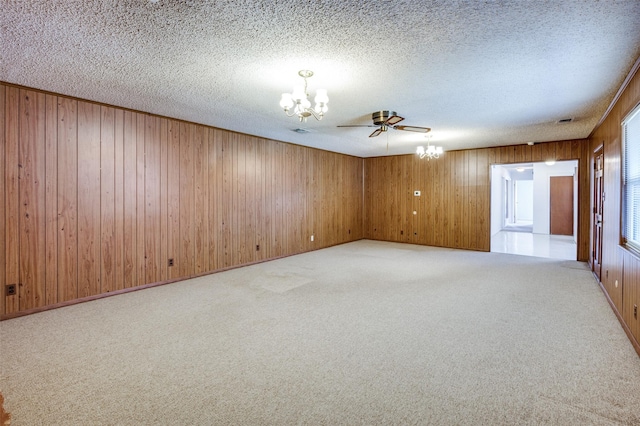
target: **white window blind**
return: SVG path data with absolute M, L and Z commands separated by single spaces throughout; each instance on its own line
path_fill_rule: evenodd
M 622 124 L 623 128 L 623 227 L 622 231 L 623 243 L 631 248 L 640 251 L 640 104 L 624 119 Z

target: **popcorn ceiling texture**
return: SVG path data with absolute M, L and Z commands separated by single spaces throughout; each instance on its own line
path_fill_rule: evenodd
M 412 152 L 427 139 L 422 134 L 394 131 L 369 140 L 370 128 L 336 128 L 342 124 L 371 124 L 370 113 L 383 109 L 393 109 L 406 119 L 402 124 L 433 127 L 432 140 L 446 150 L 587 137 L 596 125 L 640 53 L 640 2 L 635 0 L 609 1 L 562 0 L 540 1 L 513 1 L 337 0 L 321 1 L 281 0 L 275 1 L 121 0 L 52 0 L 44 1 L 4 1 L 0 13 L 0 80 L 8 82 L 260 136 L 364 157 Z M 312 99 L 317 88 L 327 88 L 330 100 L 325 120 L 303 123 L 285 116 L 278 106 L 280 95 L 301 81 L 296 72 L 309 68 L 316 73 L 308 82 Z M 573 117 L 573 123 L 559 125 L 558 119 Z M 299 126 L 311 130 L 304 135 L 293 132 Z

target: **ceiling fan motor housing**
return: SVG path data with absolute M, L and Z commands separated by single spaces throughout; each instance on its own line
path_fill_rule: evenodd
M 381 125 L 386 122 L 389 118 L 390 117 L 395 116 L 398 114 L 394 111 L 378 111 L 373 113 L 372 114 L 372 118 L 374 125 Z

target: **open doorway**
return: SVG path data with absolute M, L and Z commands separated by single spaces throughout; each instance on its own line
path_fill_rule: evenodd
M 576 260 L 577 256 L 577 160 L 569 161 L 492 165 L 491 176 L 491 251 L 532 256 Z M 564 227 L 558 228 L 557 223 L 562 223 Z

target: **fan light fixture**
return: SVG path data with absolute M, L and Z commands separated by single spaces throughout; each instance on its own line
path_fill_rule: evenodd
M 317 89 L 315 99 L 315 107 L 311 109 L 311 103 L 308 98 L 307 87 L 307 79 L 313 76 L 313 72 L 309 70 L 301 70 L 297 73 L 304 79 L 304 85 L 295 85 L 292 93 L 283 93 L 280 101 L 280 105 L 283 109 L 286 115 L 290 117 L 297 116 L 301 122 L 306 122 L 307 118 L 311 116 L 320 121 L 328 110 L 327 104 L 329 100 L 326 89 Z
M 417 155 L 422 159 L 427 158 L 427 160 L 433 159 L 437 159 L 443 152 L 443 148 L 439 146 L 433 146 L 428 143 L 426 148 L 420 145 L 417 149 Z

